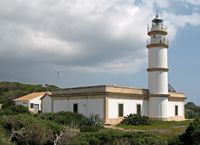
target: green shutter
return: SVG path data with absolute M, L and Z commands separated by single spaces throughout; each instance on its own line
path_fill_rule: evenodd
M 123 104 L 119 104 L 118 107 L 118 113 L 119 117 L 123 117 L 124 115 L 123 116 L 124 113 Z

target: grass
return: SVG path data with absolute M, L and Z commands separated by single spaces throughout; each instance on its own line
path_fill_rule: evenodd
M 123 128 L 124 130 L 135 131 L 139 131 L 152 133 L 162 137 L 163 138 L 168 139 L 175 136 L 182 134 L 188 126 L 192 121 L 190 120 L 186 120 L 184 121 L 153 121 L 151 125 L 127 125 L 119 124 L 115 127 Z

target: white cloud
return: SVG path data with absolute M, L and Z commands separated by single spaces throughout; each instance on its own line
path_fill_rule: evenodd
M 184 3 L 185 3 L 193 5 L 200 5 L 200 0 L 180 0 Z
M 200 25 L 200 14 L 196 13 L 192 13 L 192 15 L 178 15 L 171 13 L 167 13 L 165 17 L 170 20 L 171 23 L 178 28 L 182 28 L 186 26 L 187 24 L 189 25 L 193 25 L 195 26 Z
M 65 68 L 76 71 L 83 71 L 93 73 L 127 73 L 133 74 L 144 68 L 147 59 L 145 42 L 148 37 L 146 34 L 146 27 L 147 25 L 155 15 L 154 5 L 158 5 L 159 9 L 163 9 L 163 17 L 168 20 L 165 21 L 169 28 L 169 36 L 170 40 L 174 40 L 176 35 L 177 29 L 185 27 L 188 24 L 195 25 L 199 25 L 199 13 L 194 13 L 191 15 L 177 15 L 166 10 L 172 7 L 171 1 L 161 0 L 155 0 L 151 1 L 143 0 L 137 5 L 134 0 L 47 0 L 15 0 L 15 3 L 11 0 L 4 1 L 0 1 L 0 51 L 1 61 L 10 61 L 16 68 L 13 69 L 26 69 L 26 66 L 34 65 L 36 69 L 42 63 L 48 63 L 48 67 L 56 65 L 62 69 Z M 1 63 L 1 67 L 8 67 L 6 63 Z M 24 62 L 23 66 L 14 63 Z M 8 71 L 12 70 L 10 67 Z
M 146 34 L 145 29 L 147 21 L 146 20 L 151 10 L 144 12 L 131 1 L 113 0 L 109 1 L 105 0 L 86 1 L 78 0 L 69 1 L 67 0 L 57 0 L 56 2 L 51 0 L 45 1 L 39 1 L 41 0 L 27 2 L 26 0 L 16 1 L 14 5 L 9 0 L 5 2 L 0 1 L 1 9 L 1 24 L 6 24 L 2 27 L 5 33 L 3 42 L 5 45 L 0 48 L 1 53 L 5 49 L 8 51 L 17 51 L 14 57 L 32 60 L 36 59 L 40 62 L 42 61 L 59 64 L 59 62 L 68 66 L 81 66 L 81 68 L 88 68 L 88 66 L 95 69 L 96 67 L 109 72 L 117 72 L 114 70 L 119 70 L 119 63 L 117 60 L 131 61 L 135 62 L 134 58 L 138 61 L 137 53 L 145 51 L 145 44 Z M 12 33 L 13 33 L 17 36 L 13 38 L 14 45 L 9 43 L 7 38 L 12 34 L 6 32 L 8 31 L 7 25 L 9 22 L 14 28 Z M 127 66 L 125 72 L 134 72 Z M 128 57 L 134 59 L 132 60 L 125 59 Z M 140 56 L 145 58 L 145 54 Z M 134 71 L 137 72 L 137 67 Z M 144 48 L 141 47 L 142 44 Z

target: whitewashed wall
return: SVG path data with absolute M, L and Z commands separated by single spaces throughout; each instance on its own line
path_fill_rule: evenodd
M 42 107 L 42 112 L 44 113 L 51 112 L 52 111 L 52 107 L 51 104 L 52 106 L 51 101 L 52 100 L 51 97 L 50 98 L 47 94 L 43 99 L 42 97 L 43 101 L 42 99 L 42 105 L 41 103 Z
M 128 99 L 122 99 L 112 98 L 108 98 L 108 118 L 110 119 L 114 118 L 118 118 L 118 104 L 123 104 L 124 108 L 124 116 L 126 116 L 132 113 L 132 114 L 136 114 L 137 112 L 136 108 L 137 104 L 141 104 L 141 114 L 144 115 L 148 115 L 148 108 L 147 103 L 148 105 L 147 101 L 142 100 Z
M 184 116 L 185 112 L 184 114 L 184 102 L 173 101 L 169 101 L 168 103 L 168 107 L 169 117 L 174 117 L 175 115 L 175 105 L 178 105 L 178 116 Z
M 41 110 L 41 99 L 40 101 L 41 96 L 38 97 L 31 100 L 29 100 L 29 109 L 31 109 L 30 106 L 31 103 L 35 104 L 39 104 L 39 110 Z
M 82 114 L 86 116 L 89 116 L 91 114 L 99 114 L 101 118 L 103 118 L 104 110 L 103 98 L 97 99 L 72 99 L 68 100 L 67 98 L 63 98 L 61 99 L 57 99 L 53 100 L 53 112 L 68 111 L 74 112 L 73 111 L 73 104 L 78 104 L 78 113 Z M 42 112 L 51 112 L 51 98 L 49 96 L 45 96 L 43 99 L 42 108 Z
M 78 106 L 78 113 L 80 113 L 86 116 L 89 116 L 91 114 L 99 114 L 102 119 L 103 117 L 103 98 L 99 99 L 79 99 L 69 100 L 69 104 L 68 102 L 69 108 L 68 107 L 69 111 L 73 111 L 73 104 L 76 104 L 77 102 Z
M 65 98 L 61 99 L 57 100 L 58 99 L 54 100 L 53 101 L 53 112 L 67 111 L 67 99 L 63 99 Z

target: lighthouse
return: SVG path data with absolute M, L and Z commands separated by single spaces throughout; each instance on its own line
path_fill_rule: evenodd
M 168 65 L 168 49 L 169 45 L 168 40 L 166 37 L 168 33 L 167 31 L 167 27 L 163 23 L 163 19 L 159 18 L 158 12 L 155 17 L 152 21 L 152 22 L 151 26 L 148 26 L 148 31 L 147 33 L 150 38 L 147 40 L 148 58 L 148 66 L 147 70 L 148 74 L 148 79 L 149 99 L 149 111 L 148 113 L 150 118 L 160 119 L 161 120 L 165 120 L 167 119 L 169 115 L 168 110 L 168 99 L 169 95 L 168 90 L 168 70 L 169 72 Z

